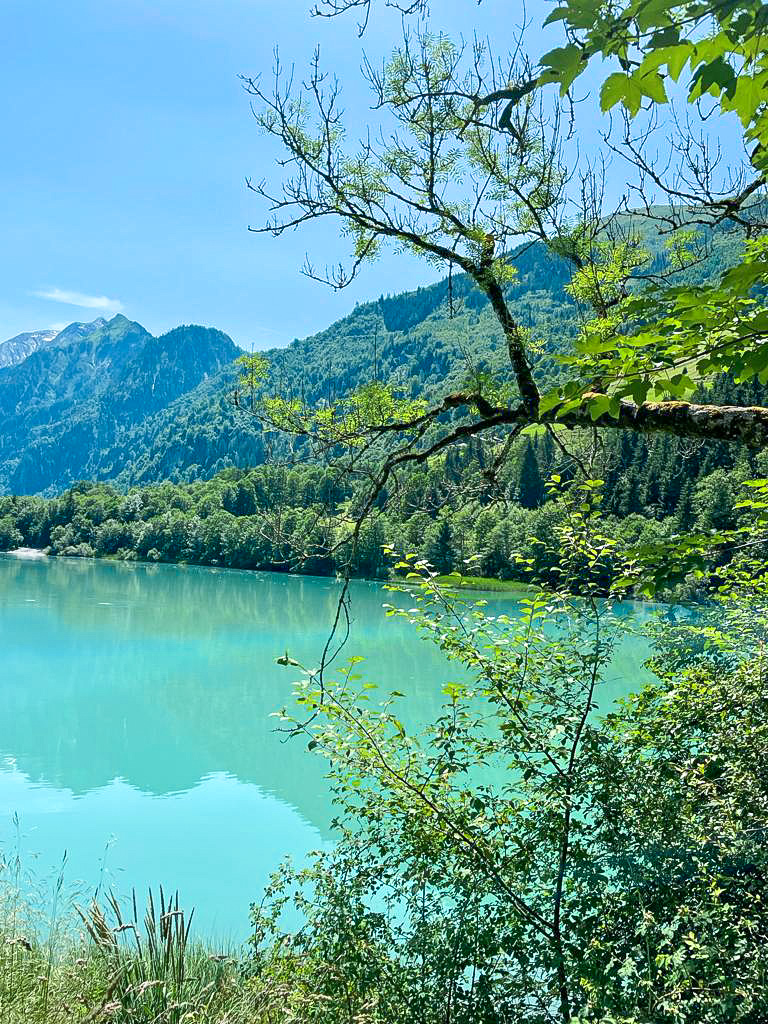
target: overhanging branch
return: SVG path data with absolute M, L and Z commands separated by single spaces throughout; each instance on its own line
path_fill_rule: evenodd
M 420 419 L 433 418 L 446 409 L 464 407 L 476 409 L 482 418 L 471 425 L 472 433 L 502 425 L 512 425 L 522 428 L 529 425 L 561 424 L 567 428 L 594 427 L 629 430 L 642 433 L 667 433 L 682 437 L 739 443 L 755 448 L 768 447 L 768 408 L 756 406 L 722 406 L 678 401 L 646 402 L 639 405 L 630 401 L 620 401 L 617 417 L 605 413 L 593 419 L 590 405 L 601 395 L 585 393 L 582 405 L 561 415 L 558 408 L 533 416 L 525 405 L 509 408 L 493 406 L 480 394 L 455 393 L 444 398 L 442 404 Z M 408 423 L 398 425 L 407 430 Z

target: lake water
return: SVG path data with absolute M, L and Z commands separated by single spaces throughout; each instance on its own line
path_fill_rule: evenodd
M 185 906 L 194 906 L 198 932 L 220 941 L 240 941 L 248 935 L 248 905 L 259 898 L 267 876 L 287 853 L 299 862 L 311 851 L 332 843 L 332 811 L 323 760 L 277 732 L 271 713 L 289 702 L 295 670 L 278 667 L 274 659 L 285 650 L 306 664 L 316 664 L 335 611 L 341 585 L 334 580 L 189 567 L 137 565 L 69 559 L 24 560 L 4 555 L 0 560 L 0 853 L 13 858 L 19 850 L 26 883 L 43 899 L 51 892 L 65 855 L 65 891 L 86 899 L 99 884 L 123 894 L 158 884 L 180 891 Z M 359 581 L 352 584 L 352 631 L 347 653 L 365 656 L 364 675 L 386 688 L 398 688 L 418 703 L 419 715 L 429 715 L 441 705 L 441 686 L 459 672 L 400 618 L 386 618 L 381 605 L 393 597 L 378 584 Z M 603 700 L 638 688 L 649 677 L 642 665 L 648 647 L 640 636 L 623 641 Z M 638 605 L 626 612 L 641 622 L 651 611 Z M 509 599 L 497 598 L 489 607 L 514 608 Z

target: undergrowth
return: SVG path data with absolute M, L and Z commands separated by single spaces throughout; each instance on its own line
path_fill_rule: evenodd
M 134 894 L 126 907 L 109 893 L 82 908 L 64 894 L 61 872 L 43 911 L 25 886 L 18 857 L 0 863 L 0 1024 L 97 1024 L 244 1024 L 262 1019 L 236 956 L 213 950 L 190 938 L 191 916 L 181 906 L 178 893 L 149 892 L 143 908 Z

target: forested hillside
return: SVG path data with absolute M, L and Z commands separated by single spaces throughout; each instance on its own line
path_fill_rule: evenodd
M 393 562 L 384 555 L 384 544 L 419 555 L 443 574 L 455 570 L 492 579 L 525 581 L 534 569 L 539 575 L 553 570 L 559 557 L 556 546 L 547 547 L 563 517 L 563 506 L 545 485 L 552 472 L 564 473 L 561 454 L 547 433 L 517 438 L 503 469 L 491 480 L 484 445 L 475 440 L 401 476 L 396 489 L 382 495 L 382 507 L 364 523 L 356 551 L 349 543 L 351 513 L 365 484 L 331 467 L 308 463 L 298 466 L 264 465 L 251 470 L 225 469 L 209 480 L 186 483 L 165 482 L 122 491 L 112 484 L 81 483 L 57 497 L 0 497 L 0 551 L 27 545 L 66 555 L 199 564 L 326 575 L 348 571 L 362 577 L 388 577 Z M 649 438 L 630 432 L 609 436 L 593 468 L 605 480 L 602 528 L 620 545 L 651 545 L 693 531 L 729 530 L 739 525 L 745 480 L 768 474 L 768 455 L 729 445 L 684 444 L 666 434 Z M 727 381 L 718 381 L 708 397 L 714 400 L 765 401 L 763 390 L 737 392 Z

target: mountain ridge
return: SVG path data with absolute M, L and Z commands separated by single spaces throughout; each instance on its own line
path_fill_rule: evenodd
M 120 313 L 108 321 L 71 325 L 17 365 L 0 368 L 0 493 L 57 493 L 79 480 L 111 481 L 121 488 L 163 481 L 186 482 L 211 476 L 227 468 L 250 468 L 266 460 L 269 442 L 252 416 L 234 406 L 232 395 L 237 381 L 236 357 L 243 353 L 226 334 L 214 328 L 186 324 L 156 337 Z M 271 387 L 285 394 L 303 395 L 309 403 L 332 399 L 375 377 L 393 383 L 404 395 L 432 398 L 464 385 L 469 378 L 503 369 L 507 358 L 502 332 L 485 296 L 464 273 L 410 291 L 362 303 L 324 330 L 279 349 L 266 350 Z M 517 274 L 506 290 L 510 307 L 521 326 L 530 332 L 538 372 L 551 379 L 558 371 L 557 356 L 568 348 L 584 315 L 567 290 L 569 267 L 538 243 L 524 246 L 513 255 Z M 708 275 L 731 263 L 734 235 L 715 236 Z
M 22 362 L 35 351 L 53 342 L 59 333 L 56 329 L 47 329 L 22 333 L 0 343 L 0 368 L 16 365 Z
M 15 493 L 42 493 L 60 490 L 80 478 L 105 479 L 118 467 L 104 465 L 103 454 L 129 435 L 135 426 L 235 359 L 239 351 L 229 337 L 211 328 L 182 327 L 155 338 L 142 326 L 119 314 L 110 321 L 97 320 L 91 325 L 75 324 L 61 332 L 53 342 L 29 354 L 21 363 L 0 369 L 0 489 Z

